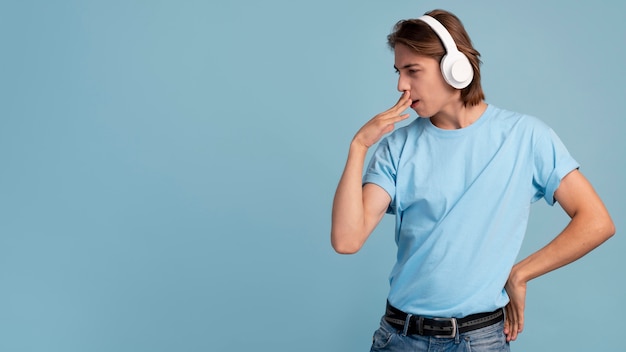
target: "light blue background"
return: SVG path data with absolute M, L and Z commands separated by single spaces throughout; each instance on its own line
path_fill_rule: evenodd
M 331 202 L 353 133 L 369 118 L 392 105 L 397 98 L 392 52 L 386 48 L 385 38 L 396 20 L 418 16 L 433 8 L 450 9 L 462 19 L 483 59 L 483 84 L 490 104 L 539 116 L 557 131 L 607 204 L 619 233 L 602 247 L 576 263 L 529 283 L 527 329 L 513 345 L 513 351 L 621 351 L 623 319 L 626 315 L 623 253 L 626 243 L 619 231 L 624 228 L 626 163 L 624 130 L 626 7 L 625 2 L 515 1 L 234 1 L 0 1 L 0 351 L 366 351 L 383 310 L 394 252 L 392 219 L 386 217 L 360 253 L 351 257 L 334 254 L 329 243 Z M 530 253 L 549 241 L 568 221 L 562 210 L 536 203 L 522 255 Z

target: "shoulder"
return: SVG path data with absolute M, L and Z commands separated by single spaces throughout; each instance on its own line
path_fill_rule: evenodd
M 548 137 L 553 133 L 552 129 L 544 121 L 537 117 L 532 115 L 517 112 L 504 109 L 491 105 L 491 116 L 490 120 L 491 124 L 491 128 L 498 128 L 512 133 L 521 137 L 528 137 L 532 139 Z
M 493 105 L 490 105 L 491 121 L 494 123 L 498 123 L 504 125 L 535 129 L 535 128 L 542 129 L 549 129 L 548 125 L 541 120 L 535 116 L 509 110 L 503 109 Z

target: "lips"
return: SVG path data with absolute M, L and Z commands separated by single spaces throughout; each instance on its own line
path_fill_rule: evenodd
M 412 108 L 416 106 L 419 102 L 419 100 L 413 100 L 411 106 Z

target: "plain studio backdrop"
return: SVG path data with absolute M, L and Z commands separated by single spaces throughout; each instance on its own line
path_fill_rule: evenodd
M 614 1 L 332 1 L 24 1 L 2 0 L 0 12 L 0 350 L 9 352 L 192 351 L 367 351 L 383 310 L 394 256 L 393 219 L 387 216 L 358 255 L 335 255 L 329 241 L 332 198 L 354 133 L 371 117 L 393 105 L 398 97 L 392 52 L 386 46 L 386 37 L 397 20 L 416 17 L 436 7 L 450 10 L 461 18 L 481 55 L 483 84 L 488 103 L 540 117 L 559 134 L 610 210 L 618 230 L 617 235 L 580 261 L 529 283 L 525 331 L 512 346 L 513 351 L 623 351 L 622 325 L 626 313 L 623 262 L 626 164 L 624 131 L 626 3 Z M 533 205 L 528 232 L 520 258 L 544 245 L 568 222 L 563 210 L 540 201 Z

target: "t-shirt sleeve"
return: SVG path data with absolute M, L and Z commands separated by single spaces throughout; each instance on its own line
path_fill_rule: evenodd
M 372 156 L 368 167 L 363 178 L 363 186 L 367 183 L 372 183 L 377 185 L 384 189 L 388 193 L 391 198 L 390 204 L 387 210 L 387 214 L 395 214 L 395 203 L 397 166 L 396 161 L 393 157 L 392 154 L 388 139 L 386 138 L 381 140 Z
M 548 204 L 552 206 L 555 202 L 554 194 L 559 186 L 562 179 L 568 174 L 580 166 L 576 160 L 572 157 L 565 146 L 560 139 L 552 129 L 549 129 L 538 138 L 534 147 L 535 163 L 535 167 L 533 177 L 533 181 L 536 191 L 533 201 L 536 201 L 543 197 Z

